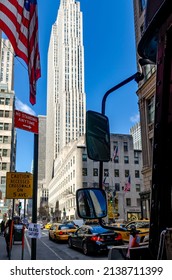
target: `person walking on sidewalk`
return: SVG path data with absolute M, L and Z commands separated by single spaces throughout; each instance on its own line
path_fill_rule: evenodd
M 1 225 L 1 235 L 5 234 L 4 233 L 5 227 L 5 222 L 6 221 L 2 220 Z
M 4 235 L 6 243 L 7 256 L 8 256 L 10 260 L 11 256 L 12 243 L 13 229 L 13 221 L 10 219 L 9 219 L 6 224 L 4 232 Z

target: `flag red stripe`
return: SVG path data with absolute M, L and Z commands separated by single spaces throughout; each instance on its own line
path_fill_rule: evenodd
M 0 20 L 0 25 L 2 30 L 8 37 L 14 49 L 16 55 L 20 57 L 25 61 L 28 66 L 29 79 L 30 87 L 30 102 L 35 105 L 36 101 L 36 82 L 41 75 L 40 66 L 40 59 L 38 43 L 38 23 L 37 8 L 37 4 L 32 2 L 28 3 L 28 9 L 30 6 L 30 10 L 27 11 L 25 7 L 25 1 L 17 0 L 16 1 L 12 0 L 7 1 L 5 0 L 0 0 L 0 12 L 2 16 Z

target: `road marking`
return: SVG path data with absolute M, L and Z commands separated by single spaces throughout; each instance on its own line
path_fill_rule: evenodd
M 29 253 L 30 257 L 31 255 L 31 248 L 27 238 L 25 234 L 25 239 Z
M 41 242 L 51 251 L 61 260 L 64 260 L 52 249 L 44 242 L 40 239 L 40 243 Z

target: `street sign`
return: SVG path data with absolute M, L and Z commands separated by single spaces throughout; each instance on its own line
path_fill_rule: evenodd
M 38 117 L 33 116 L 21 111 L 15 110 L 14 113 L 14 125 L 17 129 L 18 128 L 29 131 L 30 132 L 34 132 L 32 133 L 38 134 Z
M 7 172 L 6 179 L 6 198 L 9 199 L 25 199 L 32 198 L 33 180 L 33 176 L 31 173 L 25 172 L 27 173 L 21 172 Z
M 29 238 L 41 238 L 42 236 L 40 225 L 41 224 L 34 223 L 30 223 L 28 228 L 27 235 Z

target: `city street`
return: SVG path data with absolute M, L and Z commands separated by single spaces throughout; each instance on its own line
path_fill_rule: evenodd
M 43 229 L 45 230 L 42 230 L 42 238 L 38 239 L 37 238 L 37 242 L 36 259 L 39 260 L 107 260 L 108 257 L 107 254 L 94 255 L 86 256 L 80 251 L 76 249 L 71 249 L 69 248 L 67 243 L 56 243 L 52 241 L 49 240 L 48 234 L 48 230 Z M 11 259 L 14 260 L 21 260 L 22 258 L 22 247 L 21 243 L 18 242 L 18 244 L 14 244 L 12 248 Z M 31 260 L 31 239 L 26 237 L 27 233 L 26 232 L 25 237 L 24 255 L 23 259 L 26 260 Z M 0 248 L 1 246 L 0 255 L 0 260 L 6 260 L 8 259 L 5 246 L 5 241 L 3 236 L 0 236 Z

